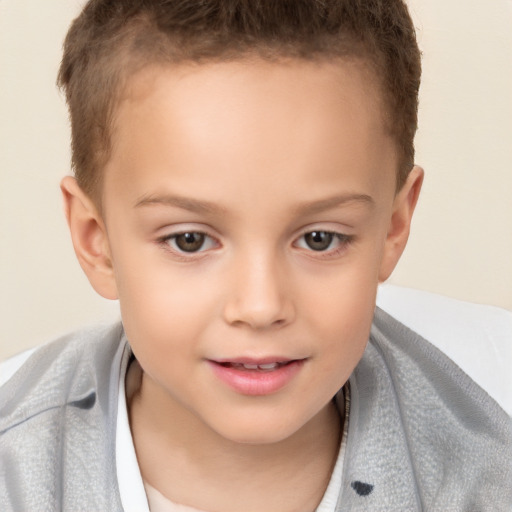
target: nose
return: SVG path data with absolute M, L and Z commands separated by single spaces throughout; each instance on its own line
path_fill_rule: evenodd
M 290 285 L 287 281 L 286 275 L 276 256 L 271 254 L 266 255 L 254 253 L 234 262 L 231 275 L 233 280 L 230 289 L 230 294 L 225 303 L 224 312 L 225 321 L 234 326 L 247 326 L 253 329 L 264 329 L 282 327 L 292 322 L 295 316 L 295 308 Z

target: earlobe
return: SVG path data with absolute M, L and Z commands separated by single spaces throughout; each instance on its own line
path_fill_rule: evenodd
M 423 182 L 424 172 L 422 168 L 415 166 L 411 171 L 405 184 L 395 197 L 392 214 L 386 239 L 379 275 L 379 282 L 383 282 L 389 278 L 406 246 L 409 235 L 412 218 L 419 196 L 421 188 Z
M 79 262 L 94 289 L 102 296 L 109 299 L 117 299 L 117 293 L 108 238 L 104 223 L 101 216 L 93 202 L 83 191 L 73 177 L 67 176 L 61 182 L 61 189 L 63 196 L 66 216 L 75 252 Z

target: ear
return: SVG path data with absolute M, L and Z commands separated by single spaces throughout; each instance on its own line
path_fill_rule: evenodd
M 399 192 L 396 194 L 393 205 L 393 210 L 388 229 L 379 275 L 379 282 L 383 282 L 390 276 L 405 248 L 409 235 L 411 222 L 415 207 L 417 203 L 423 181 L 424 173 L 422 168 L 415 166 L 411 171 L 405 183 Z
M 117 293 L 108 238 L 105 226 L 101 216 L 93 202 L 83 191 L 73 177 L 67 176 L 61 182 L 61 189 L 63 196 L 66 216 L 75 252 L 79 262 L 95 291 L 105 298 L 112 299 L 117 299 Z

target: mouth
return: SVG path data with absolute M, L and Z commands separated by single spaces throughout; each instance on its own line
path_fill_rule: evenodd
M 226 368 L 232 368 L 236 370 L 245 371 L 251 371 L 270 372 L 292 363 L 297 360 L 287 360 L 289 361 L 284 361 L 264 363 L 250 363 L 228 362 L 223 362 L 217 363 Z
M 269 395 L 278 392 L 287 386 L 300 372 L 304 365 L 306 359 L 295 359 L 275 358 L 272 360 L 269 358 L 262 360 L 209 360 L 208 362 L 215 376 L 224 384 L 239 394 L 255 396 Z

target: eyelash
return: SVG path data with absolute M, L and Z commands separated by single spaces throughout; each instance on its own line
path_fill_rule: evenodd
M 354 240 L 354 236 L 333 231 L 318 229 L 317 230 L 313 229 L 305 232 L 298 238 L 294 245 L 308 252 L 312 256 L 325 259 L 338 257 L 342 252 L 343 253 Z M 320 250 L 316 250 L 310 247 L 302 247 L 298 246 L 298 242 L 308 235 L 312 235 L 315 233 L 325 235 L 332 237 L 330 241 L 329 246 L 336 240 L 338 246 L 332 249 Z
M 318 258 L 334 258 L 344 252 L 347 248 L 354 240 L 354 236 L 332 231 L 319 229 L 317 230 L 312 229 L 302 233 L 294 242 L 293 246 L 303 250 Z M 220 245 L 219 241 L 213 237 L 202 231 L 187 230 L 164 236 L 158 239 L 159 244 L 163 245 L 165 250 L 172 252 L 175 256 L 185 261 L 189 261 L 193 258 L 199 258 L 212 247 L 203 248 L 208 239 L 212 245 Z M 333 241 L 337 240 L 337 247 L 332 249 L 320 250 L 316 250 L 310 247 L 299 247 L 298 242 L 308 235 L 312 235 L 316 233 L 332 237 L 329 243 L 329 247 Z M 179 237 L 185 235 L 192 235 L 205 237 L 198 251 L 187 251 L 174 245 Z
M 164 249 L 173 253 L 177 257 L 188 261 L 192 258 L 197 258 L 209 249 L 211 248 L 203 249 L 207 239 L 212 245 L 218 245 L 219 243 L 215 238 L 202 231 L 187 230 L 160 237 L 158 241 L 164 248 Z M 178 238 L 186 235 L 197 235 L 204 237 L 204 240 L 198 251 L 187 251 L 172 245 L 175 245 Z

